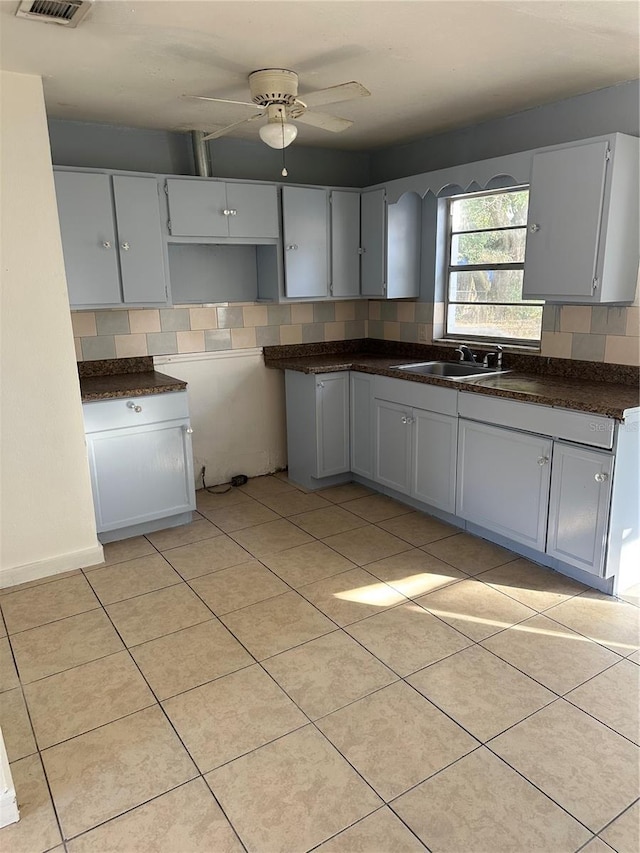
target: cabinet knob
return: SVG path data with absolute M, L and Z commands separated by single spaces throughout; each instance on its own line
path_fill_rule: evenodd
M 193 434 L 193 428 L 189 427 L 185 427 L 185 430 L 186 434 L 190 435 Z
M 227 216 L 231 215 L 231 211 L 229 209 L 225 209 L 222 211 L 223 215 Z
M 325 383 L 324 382 L 321 382 L 317 383 L 317 385 L 318 388 L 323 388 L 325 387 Z
M 133 401 L 129 401 L 128 403 L 127 401 L 127 407 L 134 411 L 134 412 L 139 413 L 142 411 L 142 407 L 134 402 Z
M 238 215 L 237 214 L 237 210 L 235 209 L 230 209 L 229 211 L 229 215 L 234 216 Z
M 541 228 L 540 224 L 534 223 L 529 226 L 529 229 L 530 233 L 534 233 L 538 232 L 542 229 Z
M 110 249 L 112 245 L 110 241 L 103 241 L 102 246 L 106 249 Z
M 127 242 L 123 242 L 121 245 L 121 249 L 125 251 L 128 251 L 130 248 L 130 244 Z
M 594 476 L 595 481 L 599 483 L 603 483 L 603 482 L 607 481 L 608 477 L 607 473 L 600 472 L 602 473 L 596 473 Z
M 402 416 L 401 421 L 403 424 L 408 425 L 412 424 L 414 422 L 414 418 L 413 418 L 409 416 Z
M 287 251 L 291 251 L 299 249 L 297 244 L 290 244 L 286 246 Z
M 537 464 L 542 467 L 542 466 L 546 465 L 549 461 L 549 457 L 547 456 L 539 456 L 537 460 Z

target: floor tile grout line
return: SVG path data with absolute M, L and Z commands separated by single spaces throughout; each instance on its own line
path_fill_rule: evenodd
M 308 850 L 304 853 L 314 853 L 323 845 L 334 840 L 344 833 L 362 823 L 369 818 L 383 811 L 387 810 L 391 811 L 389 806 L 384 800 L 382 805 L 374 811 L 360 818 L 352 823 L 348 826 L 340 830 Z M 410 826 L 401 818 L 393 812 L 391 812 L 415 838 L 422 847 L 429 853 L 429 849 Z
M 184 580 L 179 575 L 179 579 L 167 584 L 147 590 L 143 592 L 137 593 L 128 597 L 107 602 L 102 602 L 98 593 L 94 590 L 102 605 L 106 607 L 116 605 L 126 601 L 130 601 L 148 594 L 165 590 L 178 585 Z
M 549 611 L 546 611 L 543 615 L 545 616 L 565 630 L 572 631 L 590 642 L 595 644 L 617 655 L 622 659 L 624 659 L 628 656 L 611 648 L 604 643 L 604 642 L 591 637 L 584 633 L 563 623 L 549 615 Z M 633 648 L 628 654 L 632 654 L 638 649 Z M 551 610 L 561 605 L 558 604 L 549 609 Z
M 592 829 L 579 818 L 568 810 L 568 808 L 562 805 L 549 794 L 530 779 L 520 770 L 508 762 L 504 757 L 500 755 L 488 745 L 484 746 L 497 758 L 516 773 L 527 782 L 539 791 L 547 798 L 591 833 L 597 835 L 597 831 Z
M 638 797 L 628 805 L 601 829 L 596 833 L 597 838 L 612 825 L 616 821 L 620 818 L 632 808 L 637 804 L 640 803 L 640 797 Z
M 101 609 L 102 606 L 98 599 L 97 605 L 61 618 L 48 621 L 11 633 L 7 632 L 7 637 L 10 641 L 12 637 L 17 636 L 26 632 L 42 628 L 49 625 L 58 624 L 69 619 L 91 612 Z M 90 591 L 95 595 L 93 590 Z
M 155 701 L 155 704 L 147 707 L 153 707 L 158 706 L 163 716 L 168 723 L 171 729 L 174 733 L 178 741 L 184 750 L 196 771 L 196 777 L 198 776 L 202 777 L 209 790 L 211 790 L 193 757 L 184 742 L 157 696 L 151 685 L 147 680 L 134 657 L 131 653 L 117 627 L 111 618 L 104 605 L 102 608 L 109 619 L 113 627 L 126 649 L 130 658 L 144 681 L 147 685 Z M 247 849 L 240 839 L 240 835 L 224 810 L 221 804 L 215 796 L 215 794 L 211 791 L 212 795 L 232 829 L 240 841 L 240 842 L 245 850 Z M 62 832 L 62 838 L 66 841 L 64 834 Z M 44 769 L 44 762 L 41 757 L 41 761 Z M 55 807 L 55 802 L 52 795 L 52 801 Z M 212 618 L 217 619 L 214 613 Z M 138 711 L 132 713 L 140 713 Z M 140 803 L 137 805 L 141 805 L 144 803 Z

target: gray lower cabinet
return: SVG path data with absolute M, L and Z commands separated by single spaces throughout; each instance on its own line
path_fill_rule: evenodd
M 373 480 L 374 474 L 373 462 L 374 458 L 373 450 L 374 442 L 373 413 L 372 407 L 373 401 L 373 376 L 369 374 L 350 372 L 350 416 L 351 472 Z
M 373 479 L 393 490 L 406 494 L 431 506 L 453 514 L 455 510 L 455 496 L 457 445 L 456 391 L 377 376 L 375 384 L 374 415 L 374 436 L 375 462 Z
M 411 493 L 412 477 L 411 465 L 413 456 L 412 425 L 414 421 L 411 407 L 398 403 L 385 400 L 374 399 L 375 461 L 374 478 L 378 483 L 405 494 Z
M 69 298 L 71 308 L 110 307 L 125 305 L 162 305 L 168 302 L 167 284 L 157 179 L 153 177 L 113 175 L 98 173 L 55 170 L 54 175 Z
M 329 225 L 327 192 L 322 189 L 299 187 L 283 187 L 282 194 L 285 292 L 287 298 L 320 298 L 329 296 Z
M 613 454 L 558 442 L 554 442 L 553 454 L 547 549 L 549 555 L 598 576 L 602 574 L 608 534 L 613 462 Z
M 524 268 L 523 298 L 594 304 L 610 302 L 632 302 L 636 290 L 640 225 L 638 189 L 640 150 L 637 138 L 615 133 L 611 137 L 588 140 L 533 153 L 527 238 Z
M 548 438 L 461 419 L 459 423 L 456 515 L 539 551 L 545 551 L 552 441 Z
M 455 514 L 455 495 L 457 452 L 457 417 L 418 409 L 413 409 L 414 448 L 412 465 L 413 479 L 411 493 L 417 499 L 451 514 Z
M 267 184 L 234 183 L 202 178 L 192 179 L 170 178 L 165 181 L 169 207 L 170 232 L 172 236 L 213 238 L 276 239 L 279 235 L 279 222 L 277 189 L 275 185 Z
M 189 520 L 195 507 L 195 495 L 191 441 L 186 392 L 175 392 L 159 395 L 85 403 L 83 407 L 90 472 L 98 534 L 101 542 L 108 542 Z
M 287 417 L 287 440 L 289 476 L 294 481 L 308 488 L 320 487 L 322 479 L 329 486 L 333 478 L 346 479 L 343 475 L 350 473 L 350 418 L 349 371 L 321 374 L 305 374 L 293 371 L 285 371 L 285 382 Z

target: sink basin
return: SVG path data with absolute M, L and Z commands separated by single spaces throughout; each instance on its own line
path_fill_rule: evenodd
M 424 375 L 429 375 L 455 379 L 488 375 L 509 372 L 491 367 L 485 367 L 480 365 L 464 362 L 433 361 L 429 362 L 414 363 L 395 366 L 391 369 Z

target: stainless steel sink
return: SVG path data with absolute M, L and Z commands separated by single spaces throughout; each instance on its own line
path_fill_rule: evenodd
M 402 365 L 396 365 L 391 369 L 424 375 L 440 376 L 446 378 L 457 379 L 503 373 L 509 372 L 491 367 L 485 367 L 480 365 L 464 362 L 433 361 L 429 362 L 414 363 Z

